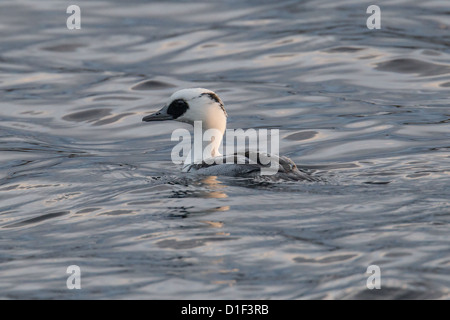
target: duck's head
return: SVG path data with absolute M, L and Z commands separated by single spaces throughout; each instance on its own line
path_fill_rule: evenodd
M 210 90 L 202 88 L 191 88 L 189 89 L 183 89 L 176 92 L 170 97 L 166 105 L 158 111 L 143 118 L 142 120 L 146 122 L 156 121 L 173 120 L 188 123 L 193 125 L 195 121 L 202 121 L 203 130 L 212 129 L 217 129 L 224 133 L 226 126 L 227 114 L 222 101 L 217 94 Z

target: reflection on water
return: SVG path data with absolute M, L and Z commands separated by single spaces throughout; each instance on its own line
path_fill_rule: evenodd
M 228 0 L 216 4 L 204 1 L 163 3 L 134 0 L 131 6 L 116 0 L 106 7 L 98 2 L 82 3 L 82 30 L 70 31 L 65 27 L 65 3 L 45 0 L 32 4 L 6 0 L 0 3 L 0 92 L 0 298 L 182 298 L 255 299 L 450 298 L 448 237 L 450 180 L 449 169 L 449 105 L 450 67 L 448 2 L 441 0 L 405 5 L 401 0 L 382 5 L 382 30 L 368 30 L 365 26 L 366 6 L 355 0 L 339 3 L 327 0 L 266 2 Z M 149 126 L 141 125 L 142 116 L 160 108 L 175 90 L 187 87 L 206 87 L 218 92 L 226 104 L 230 128 L 279 128 L 282 154 L 291 157 L 298 166 L 316 172 L 321 182 L 276 182 L 241 178 L 186 175 L 170 161 L 170 133 L 180 125 L 168 122 Z M 66 267 L 75 264 L 82 268 L 83 289 L 75 293 L 66 289 Z M 367 290 L 366 285 L 368 265 L 379 265 L 382 273 L 382 290 Z

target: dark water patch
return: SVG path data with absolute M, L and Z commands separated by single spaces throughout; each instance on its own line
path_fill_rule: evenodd
M 357 52 L 365 49 L 363 48 L 357 47 L 353 47 L 339 46 L 341 47 L 336 47 L 325 50 L 325 52 L 332 53 L 348 53 Z
M 387 253 L 383 256 L 386 257 L 398 258 L 401 257 L 409 256 L 412 254 L 408 252 L 390 252 L 388 253 Z
M 319 132 L 313 131 L 301 131 L 303 132 L 299 132 L 291 134 L 285 137 L 285 139 L 290 140 L 299 141 L 303 140 L 307 140 L 315 137 L 318 133 Z
M 87 46 L 85 44 L 73 43 L 68 43 L 66 44 L 62 44 L 53 46 L 45 47 L 44 46 L 43 50 L 49 51 L 66 53 L 69 52 L 75 52 L 78 48 L 85 47 Z
M 132 210 L 113 210 L 111 211 L 104 212 L 98 215 L 116 216 L 123 215 L 128 215 L 136 213 Z
M 423 49 L 422 54 L 432 56 L 440 56 L 441 54 L 440 52 L 433 50 L 424 50 Z
M 76 212 L 75 214 L 82 214 L 89 213 L 100 210 L 102 208 L 98 208 L 99 207 L 95 208 L 88 208 L 82 209 Z
M 33 224 L 39 223 L 47 220 L 70 214 L 70 212 L 68 211 L 64 211 L 62 212 L 57 212 L 53 213 L 45 214 L 41 216 L 33 218 L 16 223 L 4 226 L 1 228 L 14 228 L 26 226 Z
M 91 122 L 96 121 L 106 116 L 112 115 L 111 114 L 111 109 L 91 109 L 83 111 L 82 111 L 66 115 L 62 118 L 63 120 L 75 122 Z
M 393 181 L 367 181 L 363 183 L 366 183 L 364 184 L 380 185 L 385 185 L 390 183 Z
M 415 59 L 406 58 L 402 59 L 395 59 L 379 63 L 375 69 L 382 71 L 404 73 L 418 74 L 421 76 L 432 76 L 446 74 L 450 73 L 450 65 L 445 65 L 432 63 L 419 60 Z
M 155 80 L 148 80 L 139 83 L 135 85 L 130 89 L 135 90 L 158 90 L 170 88 L 174 88 L 176 86 L 169 83 L 164 82 Z
M 15 185 L 8 186 L 3 188 L 0 188 L 0 191 L 8 191 L 15 190 L 22 185 L 18 184 L 15 184 Z

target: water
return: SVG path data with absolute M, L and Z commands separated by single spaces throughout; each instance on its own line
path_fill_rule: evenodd
M 423 1 L 392 1 L 380 3 L 382 29 L 373 31 L 366 28 L 367 6 L 359 1 L 227 1 L 215 2 L 80 1 L 82 30 L 67 30 L 66 1 L 1 1 L 0 6 L 0 298 L 79 299 L 187 299 L 332 299 L 365 298 L 388 299 L 448 299 L 450 295 L 449 203 L 450 123 L 450 7 L 447 0 Z M 171 131 L 184 125 L 174 122 L 143 124 L 140 118 L 162 106 L 172 92 L 184 87 L 204 87 L 216 91 L 224 101 L 229 115 L 229 128 L 280 128 L 281 153 L 292 158 L 300 167 L 312 169 L 327 178 L 325 183 L 265 183 L 239 178 L 186 176 L 170 161 Z M 381 270 L 381 290 L 367 290 L 367 267 L 376 264 Z M 68 265 L 80 266 L 82 290 L 67 290 Z

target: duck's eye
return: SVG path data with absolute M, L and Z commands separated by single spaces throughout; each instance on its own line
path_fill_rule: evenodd
M 184 100 L 182 99 L 178 99 L 173 101 L 172 101 L 167 110 L 167 113 L 171 115 L 172 115 L 173 119 L 176 119 L 185 113 L 189 107 L 188 103 Z

